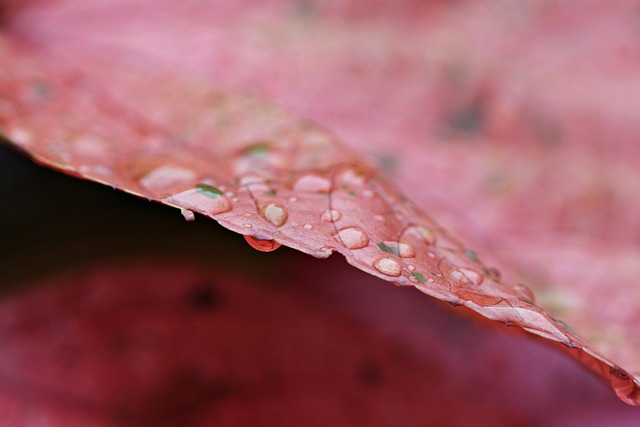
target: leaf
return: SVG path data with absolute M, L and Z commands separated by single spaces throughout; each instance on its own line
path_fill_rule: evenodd
M 193 219 L 193 211 L 211 217 L 227 228 L 250 237 L 256 246 L 265 241 L 264 249 L 276 248 L 272 241 L 322 258 L 339 251 L 351 264 L 371 274 L 402 286 L 411 285 L 436 298 L 470 308 L 486 317 L 512 325 L 565 346 L 565 351 L 608 379 L 620 397 L 628 403 L 638 403 L 638 379 L 595 350 L 547 312 L 535 306 L 532 293 L 525 285 L 505 283 L 495 269 L 483 264 L 476 254 L 452 237 L 355 154 L 346 149 L 332 132 L 236 88 L 246 85 L 263 90 L 270 98 L 329 124 L 340 133 L 374 145 L 386 132 L 392 142 L 398 136 L 382 123 L 377 137 L 362 130 L 375 121 L 380 97 L 360 104 L 374 116 L 362 115 L 359 127 L 348 126 L 340 114 L 327 112 L 323 108 L 343 113 L 354 85 L 345 85 L 345 91 L 313 106 L 299 107 L 313 97 L 304 97 L 291 88 L 277 92 L 279 72 L 286 82 L 293 67 L 269 59 L 240 58 L 237 65 L 224 69 L 222 59 L 252 46 L 250 37 L 271 35 L 270 53 L 280 53 L 282 42 L 277 31 L 295 31 L 317 50 L 305 48 L 300 64 L 312 64 L 317 51 L 334 61 L 346 61 L 357 69 L 384 69 L 377 58 L 393 58 L 406 34 L 397 28 L 392 31 L 377 27 L 375 19 L 353 18 L 361 26 L 352 34 L 349 25 L 336 27 L 319 12 L 318 22 L 264 8 L 257 24 L 243 14 L 243 4 L 227 12 L 239 22 L 230 29 L 216 7 L 198 4 L 198 9 L 175 9 L 175 13 L 211 18 L 204 26 L 217 41 L 238 39 L 236 43 L 211 45 L 214 69 L 207 77 L 200 73 L 204 66 L 182 51 L 174 33 L 180 28 L 160 26 L 162 14 L 142 19 L 132 14 L 122 21 L 113 20 L 125 6 L 111 5 L 111 18 L 103 21 L 103 10 L 75 9 L 75 1 L 52 5 L 38 4 L 17 17 L 11 33 L 32 43 L 19 45 L 11 36 L 0 39 L 0 63 L 11 65 L 0 69 L 0 96 L 6 101 L 0 111 L 0 125 L 7 137 L 38 161 L 71 174 L 110 185 L 136 195 L 181 209 L 187 219 Z M 405 166 L 410 177 L 400 181 L 417 200 L 426 200 L 424 190 L 439 191 L 436 185 L 424 185 L 424 156 L 446 160 L 445 179 L 465 170 L 459 147 L 442 156 L 415 149 L 415 143 L 406 143 L 403 156 L 416 158 Z M 447 118 L 449 137 L 472 134 L 482 128 L 483 96 L 479 88 L 478 100 L 461 100 Z M 356 47 L 360 37 L 389 37 L 397 43 L 375 45 L 360 63 L 344 48 L 328 46 L 318 34 L 329 37 L 338 46 Z M 424 137 L 410 112 L 400 129 L 417 142 Z M 429 62 L 421 56 L 408 58 L 408 67 L 420 76 Z M 364 76 L 371 88 L 381 83 L 400 106 L 406 99 L 393 97 L 397 86 L 384 86 L 375 76 Z M 117 21 L 121 29 L 111 40 L 93 26 L 107 26 Z M 157 25 L 154 40 L 146 41 L 137 24 Z M 537 130 L 546 143 L 558 137 L 549 124 Z M 154 58 L 151 46 L 168 48 L 166 58 Z M 342 76 L 330 60 L 325 78 Z M 411 74 L 404 76 L 407 87 L 420 82 Z M 497 135 L 509 135 L 508 129 L 495 125 Z M 387 169 L 401 163 L 385 159 Z M 408 17 L 403 11 L 397 18 L 401 24 Z M 416 47 L 421 40 L 413 38 L 410 45 Z M 255 59 L 260 66 L 244 66 Z M 462 200 L 462 196 L 452 198 L 452 204 Z M 477 219 L 470 224 L 481 228 Z

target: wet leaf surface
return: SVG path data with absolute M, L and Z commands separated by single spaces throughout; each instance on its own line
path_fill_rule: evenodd
M 413 286 L 430 295 L 548 339 L 610 381 L 621 400 L 638 403 L 638 299 L 632 289 L 638 258 L 637 204 L 629 203 L 629 195 L 638 194 L 637 147 L 629 142 L 640 133 L 630 115 L 634 104 L 621 92 L 637 90 L 637 57 L 604 56 L 609 60 L 574 74 L 563 70 L 567 64 L 584 65 L 597 53 L 615 45 L 624 51 L 632 23 L 620 26 L 613 38 L 596 41 L 595 31 L 576 52 L 573 37 L 584 22 L 595 21 L 599 29 L 610 29 L 616 17 L 627 12 L 625 3 L 596 20 L 596 1 L 581 15 L 543 2 L 536 7 L 500 2 L 478 14 L 480 1 L 446 9 L 433 3 L 413 15 L 411 2 L 361 9 L 349 2 L 314 3 L 303 13 L 286 1 L 249 8 L 249 4 L 166 3 L 150 8 L 148 2 L 95 2 L 90 8 L 68 1 L 36 3 L 11 20 L 0 43 L 0 96 L 0 125 L 7 138 L 41 163 L 180 209 L 188 221 L 198 212 L 241 234 L 260 250 L 273 250 L 282 244 L 322 258 L 339 251 L 355 267 L 398 285 Z M 474 242 L 472 251 L 424 213 L 425 208 Z M 430 23 L 441 15 L 444 23 L 408 35 L 406 22 Z M 543 28 L 564 31 L 527 44 L 527 37 Z M 607 142 L 617 122 L 625 125 L 614 145 Z M 607 282 L 608 308 L 601 308 L 603 280 Z M 482 260 L 501 259 L 502 274 Z M 555 268 L 542 264 L 541 255 L 558 261 Z M 371 164 L 376 162 L 388 173 L 384 179 Z M 596 261 L 606 273 L 584 267 Z M 516 282 L 517 273 L 536 289 Z M 485 48 L 474 50 L 476 35 Z M 508 40 L 500 35 L 519 28 Z M 605 108 L 593 100 L 609 99 Z M 462 25 L 472 15 L 474 25 Z M 579 88 L 594 88 L 585 95 Z M 599 118 L 585 125 L 585 118 Z

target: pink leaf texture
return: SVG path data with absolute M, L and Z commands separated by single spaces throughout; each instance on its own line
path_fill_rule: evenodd
M 72 175 L 95 181 L 180 209 L 188 221 L 201 214 L 242 235 L 258 250 L 270 251 L 282 244 L 321 258 L 338 251 L 355 267 L 400 286 L 413 286 L 427 294 L 546 339 L 609 381 L 619 398 L 630 404 L 639 404 L 640 364 L 638 272 L 639 210 L 633 196 L 640 193 L 635 140 L 640 134 L 634 114 L 638 106 L 640 56 L 633 41 L 632 1 L 604 8 L 597 1 L 557 3 L 545 0 L 529 6 L 507 0 L 459 2 L 451 5 L 435 2 L 259 2 L 94 1 L 35 1 L 7 9 L 0 49 L 0 127 L 8 140 L 39 162 Z M 474 251 L 456 239 L 424 212 L 428 211 L 474 243 Z M 503 266 L 502 273 L 479 259 L 484 257 Z

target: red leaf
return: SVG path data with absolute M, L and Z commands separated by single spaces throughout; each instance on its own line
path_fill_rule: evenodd
M 10 139 L 37 160 L 71 174 L 115 186 L 122 190 L 181 209 L 188 220 L 198 211 L 268 250 L 281 243 L 321 258 L 341 252 L 351 264 L 371 274 L 400 285 L 412 285 L 430 295 L 565 345 L 568 353 L 610 380 L 617 394 L 628 403 L 638 403 L 638 379 L 601 354 L 536 305 L 527 286 L 503 282 L 498 273 L 481 262 L 475 254 L 452 237 L 357 156 L 338 143 L 336 135 L 237 89 L 244 87 L 257 88 L 273 100 L 323 122 L 349 140 L 380 147 L 380 140 L 402 141 L 405 176 L 396 179 L 424 206 L 448 179 L 463 175 L 458 184 L 489 175 L 497 157 L 510 164 L 514 150 L 490 151 L 464 147 L 448 148 L 432 145 L 439 153 L 420 148 L 424 115 L 445 114 L 447 127 L 440 130 L 450 138 L 498 140 L 519 137 L 518 125 L 525 120 L 544 144 L 553 144 L 558 132 L 543 114 L 526 112 L 543 102 L 522 106 L 524 114 L 512 113 L 509 102 L 520 103 L 516 90 L 532 83 L 526 71 L 507 74 L 511 45 L 499 45 L 503 58 L 493 73 L 478 65 L 435 60 L 445 71 L 434 77 L 455 78 L 455 69 L 469 69 L 466 92 L 446 80 L 441 91 L 419 89 L 433 60 L 419 52 L 423 36 L 447 38 L 436 31 L 408 35 L 403 24 L 410 20 L 408 3 L 400 3 L 388 29 L 376 19 L 376 8 L 363 14 L 347 2 L 346 24 L 332 16 L 332 9 L 318 11 L 316 21 L 283 9 L 281 3 L 252 9 L 245 4 L 223 5 L 196 3 L 150 7 L 144 3 L 96 3 L 86 10 L 71 0 L 38 5 L 14 19 L 9 35 L 0 40 L 0 80 L 0 96 L 7 101 L 0 110 L 0 124 Z M 479 235 L 486 226 L 500 226 L 503 209 L 469 221 L 469 235 Z M 475 12 L 472 2 L 468 9 L 451 9 L 447 17 L 450 26 Z M 477 200 L 460 186 L 448 203 Z M 525 200 L 549 186 L 536 184 L 516 194 Z M 583 150 L 570 145 L 557 157 L 560 164 Z M 544 149 L 524 147 L 524 156 L 546 157 Z M 634 347 L 625 362 L 635 374 L 638 361 Z M 467 55 L 482 64 L 492 55 L 482 50 Z M 450 43 L 435 43 L 436 52 L 449 52 Z M 198 48 L 207 49 L 208 56 L 199 63 Z M 482 213 L 480 202 L 464 208 Z M 483 123 L 486 105 L 491 105 L 491 117 Z M 348 117 L 352 101 L 360 113 Z M 549 16 L 563 16 L 561 9 L 553 9 Z M 394 123 L 396 106 L 403 118 Z M 474 39 L 472 29 L 460 40 Z M 375 88 L 375 97 L 367 98 L 368 88 Z M 183 21 L 193 26 L 181 34 Z M 403 43 L 409 40 L 410 52 L 403 51 Z M 207 42 L 189 40 L 202 35 Z M 295 44 L 299 34 L 304 48 Z M 473 135 L 486 126 L 484 135 Z M 524 213 L 515 220 L 521 226 Z M 253 40 L 266 40 L 264 47 Z

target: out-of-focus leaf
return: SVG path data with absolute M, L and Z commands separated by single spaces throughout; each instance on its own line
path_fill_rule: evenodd
M 347 14 L 340 11 L 340 1 L 325 10 L 297 9 L 282 1 L 250 9 L 248 2 L 229 5 L 195 2 L 179 6 L 141 2 L 95 2 L 89 7 L 69 0 L 49 3 L 42 2 L 15 18 L 6 36 L 0 39 L 0 76 L 0 124 L 9 139 L 43 164 L 181 209 L 187 220 L 196 212 L 213 218 L 225 227 L 245 235 L 262 250 L 272 250 L 280 243 L 322 258 L 339 251 L 354 266 L 398 285 L 412 285 L 428 294 L 564 345 L 567 352 L 609 380 L 619 396 L 628 403 L 638 402 L 638 380 L 535 305 L 528 287 L 503 282 L 497 271 L 483 264 L 478 255 L 458 242 L 355 155 L 339 144 L 334 134 L 240 90 L 253 87 L 287 107 L 328 124 L 355 146 L 381 147 L 379 140 L 363 138 L 377 122 L 395 150 L 400 145 L 405 154 L 381 157 L 381 164 L 391 169 L 400 165 L 413 176 L 396 180 L 422 205 L 428 190 L 441 191 L 448 176 L 473 177 L 477 170 L 462 161 L 461 151 L 478 153 L 482 150 L 457 147 L 447 151 L 439 179 L 432 179 L 438 172 L 414 161 L 432 153 L 415 145 L 425 135 L 415 129 L 437 127 L 423 116 L 434 108 L 407 114 L 406 104 L 418 107 L 428 102 L 450 106 L 442 131 L 450 138 L 478 133 L 485 125 L 485 92 L 480 91 L 475 99 L 443 100 L 447 87 L 439 94 L 420 86 L 431 63 L 452 67 L 445 75 L 468 83 L 467 70 L 480 79 L 484 76 L 476 64 L 448 63 L 446 57 L 434 60 L 419 49 L 424 40 L 439 40 L 440 53 L 454 37 L 437 31 L 409 37 L 409 51 L 402 50 L 407 32 L 383 25 L 375 7 L 362 13 L 345 1 Z M 544 141 L 552 143 L 557 139 L 556 129 L 542 118 L 534 123 Z M 414 19 L 402 8 L 408 5 L 402 2 L 390 22 L 395 25 Z M 475 9 L 450 12 L 450 23 L 455 23 Z M 471 202 L 474 198 L 453 194 L 451 203 Z M 350 102 L 366 109 L 345 115 Z M 513 78 L 510 84 L 520 87 L 531 80 Z M 636 372 L 635 353 L 624 361 Z M 369 93 L 377 95 L 365 101 L 350 98 Z M 498 119 L 495 132 L 510 135 Z M 395 118 L 391 106 L 405 113 L 402 120 Z M 413 162 L 403 160 L 415 154 Z M 469 54 L 471 60 L 483 57 Z

